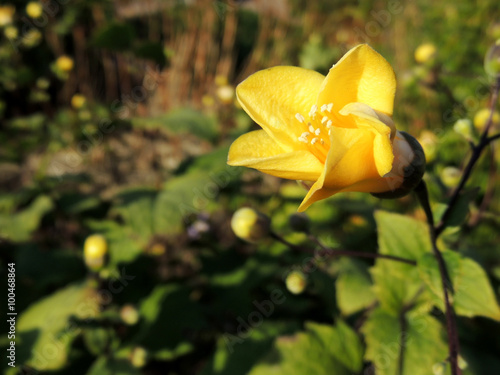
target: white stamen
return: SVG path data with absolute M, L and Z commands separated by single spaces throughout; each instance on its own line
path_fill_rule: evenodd
M 328 107 L 326 104 L 323 104 L 321 107 L 321 112 L 326 112 Z
M 314 133 L 316 133 L 314 134 L 318 136 L 320 133 L 320 129 L 318 129 L 320 128 L 316 129 Z
M 314 127 L 310 124 L 309 125 L 309 131 L 312 133 L 316 132 L 315 131 Z
M 320 142 L 323 146 L 324 145 L 324 141 L 321 137 Z
M 303 133 L 302 133 L 300 137 L 305 138 L 306 138 L 311 134 L 309 132 L 305 132 Z
M 315 137 L 315 139 L 314 137 L 311 141 L 311 144 L 314 145 L 319 139 Z
M 299 141 L 304 143 L 308 143 L 308 140 L 305 138 L 301 136 L 302 137 L 298 137 L 298 139 Z
M 333 103 L 329 103 L 327 106 L 326 110 L 329 112 L 331 112 L 331 111 L 333 107 Z
M 328 121 L 328 117 L 327 116 L 323 116 L 322 120 L 321 121 L 322 124 L 324 124 Z
M 330 120 L 329 119 L 326 126 L 328 130 L 329 129 L 332 127 L 333 122 Z
M 298 112 L 295 116 L 295 117 L 300 123 L 304 123 L 305 120 L 303 116 L 299 113 Z
M 309 113 L 309 117 L 310 117 L 314 119 L 318 108 L 317 105 L 313 105 L 311 108 L 311 109 Z
M 328 130 L 328 135 L 332 134 L 331 133 L 331 130 Z

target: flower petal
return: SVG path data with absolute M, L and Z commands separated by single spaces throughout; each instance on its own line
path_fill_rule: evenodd
M 396 134 L 396 129 L 391 118 L 383 114 L 379 114 L 366 104 L 360 103 L 348 103 L 339 113 L 345 116 L 353 115 L 355 124 L 359 128 L 364 128 L 372 131 L 375 135 L 373 143 L 373 156 L 377 170 L 381 177 L 391 171 L 394 157 L 391 140 Z
M 308 145 L 298 141 L 298 137 L 307 129 L 294 117 L 298 113 L 306 116 L 316 102 L 318 93 L 324 79 L 324 76 L 314 71 L 296 67 L 280 66 L 257 72 L 238 85 L 236 91 L 238 99 L 243 108 L 269 135 L 273 139 L 286 151 L 302 149 L 306 150 Z
M 338 111 L 343 108 L 346 104 L 353 102 L 359 102 L 367 104 L 374 109 L 387 115 L 392 115 L 396 83 L 394 72 L 389 63 L 379 54 L 367 45 L 361 45 L 352 49 L 335 65 L 330 70 L 320 90 L 318 98 L 318 107 L 324 104 L 333 103 L 334 112 Z
M 264 130 L 257 130 L 243 135 L 234 141 L 230 148 L 228 156 L 228 164 L 234 166 L 244 166 L 257 169 L 265 173 L 275 176 L 288 179 L 297 180 L 316 181 L 321 175 L 323 168 L 322 163 L 313 155 L 308 151 L 304 150 L 300 150 L 289 152 L 284 151 Z

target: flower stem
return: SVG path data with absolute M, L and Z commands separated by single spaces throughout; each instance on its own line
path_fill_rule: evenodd
M 472 154 L 465 168 L 460 181 L 453 193 L 446 209 L 439 223 L 435 228 L 435 233 L 436 237 L 440 235 L 446 226 L 446 222 L 449 218 L 460 196 L 460 194 L 469 178 L 473 169 L 473 168 L 480 157 L 484 148 L 488 146 L 490 142 L 500 137 L 499 134 L 488 138 L 488 132 L 492 125 L 494 110 L 497 102 L 500 89 L 500 76 L 496 81 L 494 86 L 490 106 L 490 114 L 483 132 L 477 145 L 472 145 Z
M 427 188 L 425 182 L 422 180 L 414 190 L 425 212 L 429 228 L 433 253 L 437 261 L 442 284 L 445 306 L 445 313 L 448 338 L 449 358 L 452 374 L 453 375 L 460 375 L 461 372 L 458 366 L 459 341 L 458 337 L 455 313 L 449 299 L 448 291 L 453 292 L 452 284 L 449 275 L 447 271 L 445 262 L 441 252 L 438 248 L 436 243 L 437 235 L 432 212 L 430 207 Z

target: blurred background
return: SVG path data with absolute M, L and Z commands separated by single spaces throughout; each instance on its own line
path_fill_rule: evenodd
M 0 6 L 0 258 L 2 281 L 7 279 L 7 263 L 16 263 L 16 369 L 10 368 L 4 355 L 1 360 L 5 373 L 96 374 L 269 374 L 258 366 L 270 352 L 276 337 L 301 331 L 305 321 L 328 323 L 340 316 L 355 328 L 363 324 L 363 310 L 375 303 L 368 269 L 374 262 L 348 259 L 322 260 L 313 272 L 305 266 L 307 257 L 267 238 L 253 245 L 236 238 L 229 226 L 233 212 L 243 206 L 254 207 L 271 218 L 273 230 L 292 242 L 315 247 L 299 229 L 307 218 L 293 216 L 306 191 L 294 181 L 281 180 L 250 170 L 225 166 L 229 144 L 238 136 L 256 127 L 235 101 L 235 86 L 255 71 L 277 65 L 295 65 L 325 73 L 350 47 L 368 42 L 392 64 L 398 83 L 394 117 L 398 128 L 420 138 L 428 161 L 426 176 L 434 202 L 443 201 L 458 181 L 470 140 L 475 138 L 486 122 L 491 81 L 483 68 L 484 53 L 500 36 L 500 6 L 497 0 L 471 1 L 342 1 L 265 0 L 231 1 L 184 0 L 46 1 L 4 0 Z M 348 193 L 312 206 L 308 211 L 312 229 L 327 245 L 369 252 L 378 250 L 373 211 L 380 208 L 424 218 L 413 197 L 384 202 L 366 194 Z M 460 250 L 484 266 L 498 294 L 500 284 L 498 175 L 496 169 L 500 157 L 490 150 L 480 162 L 472 182 L 481 189 L 472 196 L 466 226 L 446 231 L 443 244 Z M 500 374 L 500 328 L 488 319 L 458 321 L 469 374 Z M 241 328 L 256 309 L 255 301 L 265 301 L 278 289 L 281 297 L 273 312 L 242 339 Z M 10 344 L 3 324 L 0 342 L 3 353 Z M 369 363 L 364 363 L 364 374 L 373 373 Z

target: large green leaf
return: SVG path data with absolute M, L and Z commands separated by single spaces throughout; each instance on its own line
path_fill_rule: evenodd
M 45 214 L 52 210 L 53 206 L 52 200 L 48 196 L 41 195 L 34 200 L 26 209 L 14 215 L 10 214 L 9 215 L 5 214 L 0 215 L 0 237 L 4 237 L 12 241 L 20 242 L 29 240 L 31 233 L 37 229 L 42 218 Z
M 376 297 L 372 289 L 372 282 L 366 266 L 364 263 L 359 262 L 348 259 L 342 261 L 342 267 L 336 282 L 336 294 L 338 307 L 344 315 L 349 315 L 368 307 L 375 302 Z
M 70 344 L 80 332 L 80 328 L 70 321 L 70 317 L 81 319 L 93 318 L 99 313 L 98 299 L 95 290 L 83 283 L 79 283 L 68 286 L 41 300 L 32 305 L 20 315 L 17 324 L 17 330 L 16 357 L 17 363 L 31 366 L 37 370 L 44 371 L 60 369 L 67 363 Z
M 327 374 L 346 375 L 360 372 L 363 364 L 363 348 L 360 338 L 351 328 L 344 323 L 340 322 L 335 326 L 312 323 L 306 323 L 307 331 L 299 333 L 293 336 L 284 336 L 277 339 L 275 343 L 275 349 L 262 361 L 251 370 L 250 375 L 285 374 L 289 375 L 298 374 Z
M 457 314 L 470 317 L 475 316 L 483 316 L 500 321 L 500 308 L 495 297 L 495 295 L 484 269 L 477 263 L 470 258 L 466 258 L 459 254 L 451 251 L 444 251 L 443 254 L 448 272 L 453 285 L 454 293 L 450 298 Z M 418 268 L 422 278 L 433 295 L 437 306 L 444 310 L 444 302 L 443 289 L 437 261 L 433 255 L 429 254 L 425 254 L 418 260 Z
M 447 356 L 447 347 L 442 337 L 442 328 L 439 322 L 426 314 L 414 313 L 407 314 L 404 318 L 385 311 L 378 307 L 372 312 L 362 328 L 367 346 L 365 358 L 372 361 L 377 375 L 392 375 L 396 374 L 407 375 L 428 375 L 433 373 L 433 365 L 445 360 Z M 399 370 L 401 364 L 403 370 L 400 374 Z
M 374 290 L 383 308 L 396 314 L 400 312 L 407 303 L 425 302 L 426 294 L 419 294 L 423 284 L 416 266 L 411 265 L 396 261 L 385 259 L 378 259 L 371 271 L 374 282 Z M 379 211 L 375 215 L 378 231 L 379 253 L 396 256 L 415 261 L 423 255 L 431 251 L 431 244 L 428 229 L 425 223 L 401 215 Z M 418 293 L 421 298 L 417 301 L 412 300 Z

